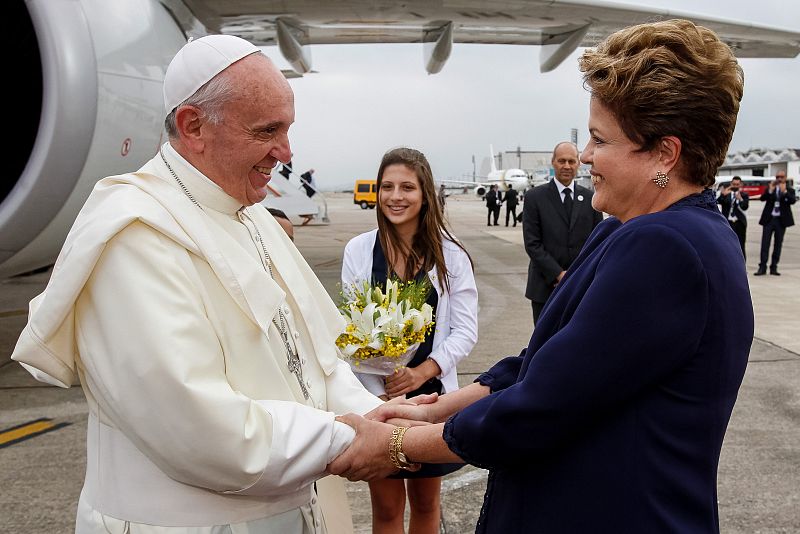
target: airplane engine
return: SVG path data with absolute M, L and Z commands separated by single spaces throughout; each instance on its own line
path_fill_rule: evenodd
M 476 188 L 475 186 L 474 192 L 476 195 L 482 197 L 486 192 L 486 188 L 483 186 L 477 186 Z
M 163 75 L 170 59 L 187 40 L 174 15 L 157 0 L 130 0 L 122 3 L 103 0 L 30 0 L 9 3 L 11 32 L 4 32 L 10 65 L 6 89 L 12 93 L 8 100 L 26 119 L 9 123 L 12 143 L 8 150 L 6 177 L 0 184 L 0 278 L 52 264 L 74 219 L 97 180 L 108 175 L 135 170 L 155 154 L 162 139 L 164 113 L 162 91 Z

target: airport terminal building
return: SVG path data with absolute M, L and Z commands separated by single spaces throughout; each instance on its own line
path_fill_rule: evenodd
M 785 171 L 788 178 L 800 179 L 800 149 L 785 148 L 778 149 L 755 148 L 750 150 L 732 153 L 727 156 L 724 164 L 719 168 L 718 175 L 723 176 L 739 175 L 744 176 L 773 176 L 780 170 Z
M 794 179 L 795 183 L 800 182 L 800 148 L 784 148 L 778 149 L 754 148 L 749 150 L 736 152 L 728 154 L 724 163 L 718 170 L 717 176 L 738 176 L 768 177 L 773 176 L 780 170 L 785 171 L 789 179 Z M 498 168 L 519 168 L 532 176 L 538 175 L 553 176 L 551 162 L 552 150 L 523 150 L 519 147 L 515 150 L 507 150 L 495 154 L 495 163 Z M 591 187 L 587 165 L 581 165 L 578 174 L 581 185 Z

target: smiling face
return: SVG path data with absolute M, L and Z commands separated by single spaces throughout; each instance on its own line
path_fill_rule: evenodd
M 383 172 L 380 185 L 378 203 L 382 213 L 400 234 L 413 235 L 419 226 L 419 217 L 423 204 L 423 193 L 419 178 L 413 170 L 402 164 L 393 164 L 386 167 Z
M 201 152 L 191 162 L 206 176 L 222 188 L 226 193 L 246 206 L 261 202 L 266 196 L 272 168 L 279 162 L 288 162 L 292 157 L 287 133 L 294 120 L 294 107 L 293 94 L 284 77 L 263 54 L 252 54 L 229 67 L 222 75 L 227 76 L 234 90 L 231 99 L 223 106 L 222 120 L 218 125 L 207 121 L 201 124 Z
M 623 222 L 633 217 L 650 212 L 657 202 L 660 188 L 655 186 L 651 180 L 663 167 L 659 165 L 658 153 L 651 151 L 639 151 L 639 146 L 627 137 L 613 114 L 601 103 L 592 97 L 590 107 L 589 128 L 590 138 L 581 155 L 581 162 L 591 166 L 591 176 L 595 191 L 592 200 L 593 209 L 615 216 Z

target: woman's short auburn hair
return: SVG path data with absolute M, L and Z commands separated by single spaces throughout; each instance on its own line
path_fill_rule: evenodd
M 644 151 L 653 149 L 664 136 L 674 136 L 681 140 L 681 164 L 687 180 L 706 187 L 713 186 L 717 170 L 724 161 L 734 130 L 744 85 L 744 74 L 730 48 L 710 30 L 686 20 L 678 19 L 631 26 L 612 34 L 595 48 L 587 50 L 578 61 L 584 82 L 596 99 L 610 110 L 627 136 Z

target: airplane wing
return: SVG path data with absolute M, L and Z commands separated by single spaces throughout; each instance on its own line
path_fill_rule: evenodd
M 31 119 L 18 124 L 7 152 L 8 176 L 0 182 L 0 278 L 51 264 L 76 216 L 98 178 L 135 170 L 154 155 L 164 139 L 162 85 L 166 65 L 188 38 L 213 33 L 236 34 L 261 45 L 277 45 L 297 75 L 312 72 L 310 45 L 345 43 L 422 43 L 427 72 L 439 72 L 451 53 L 452 43 L 505 43 L 542 46 L 540 69 L 552 70 L 578 46 L 592 45 L 617 29 L 637 22 L 683 16 L 714 29 L 742 57 L 795 57 L 800 51 L 800 33 L 735 21 L 714 19 L 660 9 L 647 9 L 605 2 L 546 0 L 403 0 L 161 0 L 28 0 L 8 3 L 7 20 L 14 31 L 7 36 L 20 53 L 10 55 L 11 71 L 23 73 L 26 83 L 12 87 L 12 101 Z M 297 206 L 297 211 L 312 211 L 312 207 Z
M 443 184 L 448 187 L 487 187 L 491 185 L 491 183 L 487 181 L 485 176 L 481 176 L 481 181 L 457 180 L 447 179 L 435 180 L 436 184 Z
M 426 67 L 429 72 L 438 72 L 449 57 L 451 43 L 468 43 L 544 45 L 539 66 L 543 72 L 554 69 L 579 46 L 593 46 L 614 31 L 633 24 L 673 18 L 685 18 L 712 29 L 741 57 L 796 57 L 800 52 L 800 32 L 756 25 L 743 21 L 727 20 L 666 9 L 642 7 L 603 1 L 520 0 L 499 2 L 410 0 L 401 3 L 391 0 L 350 0 L 339 2 L 324 0 L 307 0 L 300 2 L 276 0 L 243 1 L 239 0 L 182 0 L 210 31 L 236 35 L 260 45 L 278 45 L 286 58 L 298 72 L 310 67 L 310 55 L 306 47 L 311 44 L 391 43 L 424 43 L 426 47 Z
M 445 179 L 443 180 L 436 180 L 437 184 L 443 184 L 447 187 L 454 188 L 464 188 L 465 190 L 472 189 L 473 193 L 479 196 L 483 196 L 492 185 L 498 185 L 501 191 L 507 191 L 507 182 L 500 180 L 495 180 L 476 182 Z M 520 191 L 532 186 L 546 182 L 540 179 L 535 180 L 526 180 L 523 182 L 512 181 L 511 184 Z M 481 177 L 485 179 L 487 177 Z

